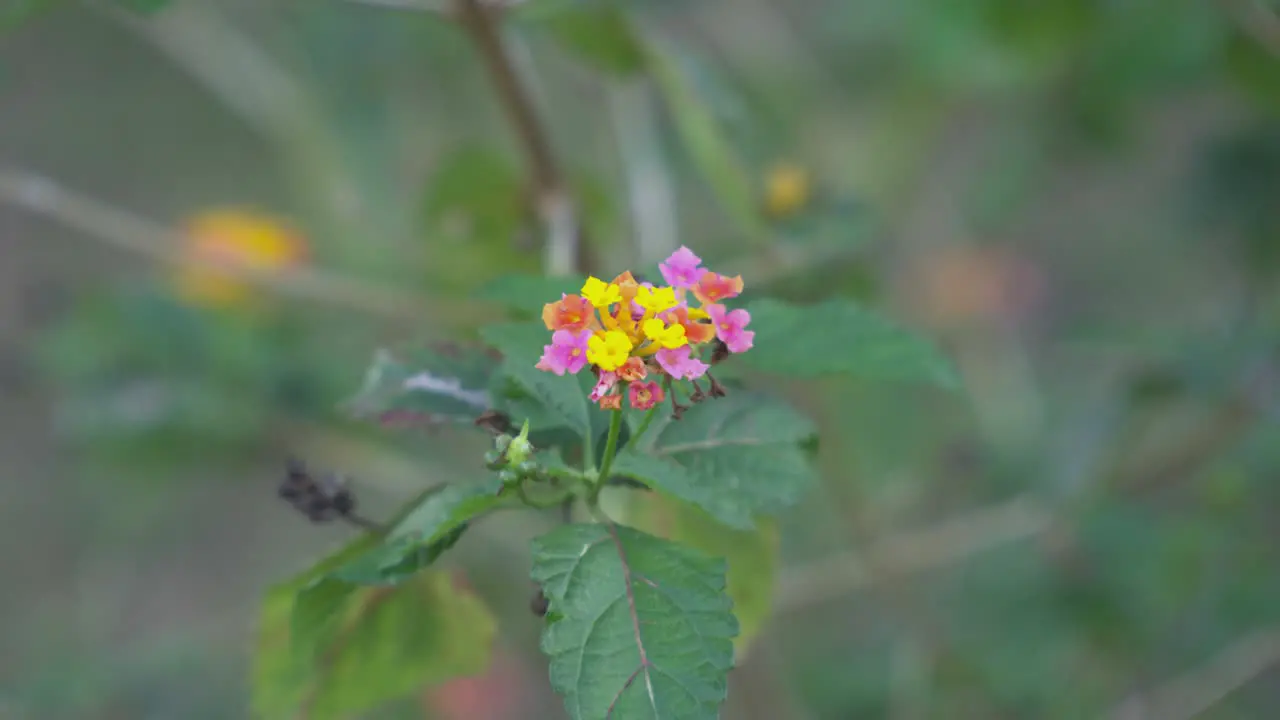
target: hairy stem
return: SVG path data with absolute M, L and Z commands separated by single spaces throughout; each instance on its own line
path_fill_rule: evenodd
M 590 493 L 593 498 L 597 496 L 606 483 L 616 454 L 618 438 L 620 434 L 623 413 L 619 410 L 611 411 L 610 425 L 605 449 L 598 478 Z
M 596 467 L 596 458 L 594 450 L 594 440 L 593 433 L 589 430 L 583 437 L 583 444 L 582 448 L 584 455 L 581 463 L 583 468 L 589 470 L 594 470 Z
M 565 493 L 552 498 L 541 500 L 537 500 L 530 497 L 525 490 L 524 482 L 515 484 L 517 494 L 523 504 L 528 507 L 536 509 L 545 509 L 562 506 L 566 502 L 571 503 L 574 496 L 572 492 Z

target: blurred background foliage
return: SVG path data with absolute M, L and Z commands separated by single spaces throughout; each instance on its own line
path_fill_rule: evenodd
M 773 616 L 731 680 L 727 718 L 1265 718 L 1280 704 L 1280 489 L 1280 428 L 1275 424 L 1280 300 L 1280 8 L 1256 0 L 700 0 L 526 0 L 509 9 L 504 38 L 573 192 L 594 272 L 649 266 L 681 243 L 765 293 L 802 301 L 853 296 L 935 336 L 957 361 L 964 392 L 824 380 L 780 388 L 821 421 L 823 489 L 781 520 L 782 553 Z M 349 473 L 363 508 L 374 517 L 433 481 L 479 474 L 483 439 L 436 428 L 381 429 L 355 419 L 347 406 L 375 349 L 475 334 L 478 323 L 504 316 L 493 279 L 544 267 L 536 192 L 480 60 L 442 1 L 240 0 L 108 1 L 4 0 L 0 7 L 0 382 L 3 386 L 0 499 L 0 718 L 244 718 L 250 649 L 260 591 L 350 535 L 351 529 L 308 526 L 273 497 L 286 454 Z M 489 674 L 430 688 L 376 717 L 558 718 L 528 601 L 526 539 L 546 522 L 531 519 L 470 533 L 453 563 L 499 614 L 498 661 Z M 233 255 L 261 268 L 303 268 L 290 282 L 177 270 L 192 254 L 203 263 Z M 231 219 L 209 237 L 192 220 L 211 211 Z

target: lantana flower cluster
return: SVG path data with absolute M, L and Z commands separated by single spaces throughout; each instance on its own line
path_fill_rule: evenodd
M 744 309 L 728 309 L 722 302 L 738 296 L 744 287 L 741 276 L 730 277 L 701 268 L 701 259 L 683 246 L 658 266 L 666 285 L 638 282 L 628 270 L 607 283 L 595 277 L 588 278 L 578 295 L 563 294 L 560 300 L 544 305 L 543 322 L 554 334 L 536 368 L 560 375 L 575 374 L 590 366 L 598 378 L 590 397 L 604 410 L 620 410 L 624 394 L 631 408 L 642 410 L 650 409 L 665 399 L 673 381 L 690 381 L 694 387 L 694 400 L 705 396 L 697 381 L 707 374 L 713 396 L 724 393 L 707 370 L 727 353 L 742 353 L 752 348 L 754 332 L 746 329 L 751 317 Z M 671 398 L 677 417 L 682 408 Z M 710 364 L 702 359 L 710 347 Z

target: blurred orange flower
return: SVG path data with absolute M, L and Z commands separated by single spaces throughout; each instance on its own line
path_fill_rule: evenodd
M 915 259 L 910 267 L 908 284 L 924 317 L 935 326 L 954 327 L 976 322 L 981 323 L 1019 321 L 1035 311 L 1044 298 L 1046 279 L 1041 268 L 1030 259 L 1011 250 L 997 247 L 966 247 L 934 249 Z
M 765 178 L 764 199 L 764 209 L 769 216 L 776 219 L 789 217 L 804 209 L 812 196 L 809 171 L 798 165 L 786 163 L 773 167 Z
M 255 297 L 251 283 L 244 278 L 242 271 L 246 269 L 260 271 L 284 270 L 306 263 L 308 248 L 305 238 L 282 220 L 247 210 L 232 208 L 216 208 L 193 215 L 184 224 L 182 231 L 185 241 L 182 251 L 187 261 L 175 277 L 176 292 L 184 302 L 201 307 L 220 307 L 243 306 L 251 303 Z

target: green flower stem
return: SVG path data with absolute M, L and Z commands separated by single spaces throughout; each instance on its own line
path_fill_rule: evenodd
M 629 438 L 629 445 L 634 446 L 642 438 L 649 428 L 656 416 L 659 405 L 656 404 L 648 410 L 638 429 L 634 435 Z
M 583 450 L 584 454 L 583 463 L 583 468 L 595 470 L 596 464 L 594 449 L 594 442 L 593 433 L 589 431 L 583 436 Z
M 573 492 L 569 492 L 546 500 L 535 500 L 526 493 L 523 482 L 515 485 L 517 493 L 522 503 L 526 506 L 536 509 L 546 509 L 559 506 L 574 496 Z
M 611 415 L 608 436 L 599 474 L 594 487 L 591 492 L 592 497 L 597 496 L 607 480 L 616 453 L 619 434 L 621 429 L 623 412 L 619 410 L 614 410 Z
M 547 476 L 551 478 L 553 483 L 559 480 L 563 480 L 575 483 L 580 483 L 588 481 L 588 477 L 583 471 L 572 468 L 544 468 L 543 471 Z
M 606 515 L 604 511 L 599 505 L 598 498 L 591 496 L 585 504 L 592 518 L 601 524 L 610 524 L 614 521 Z

